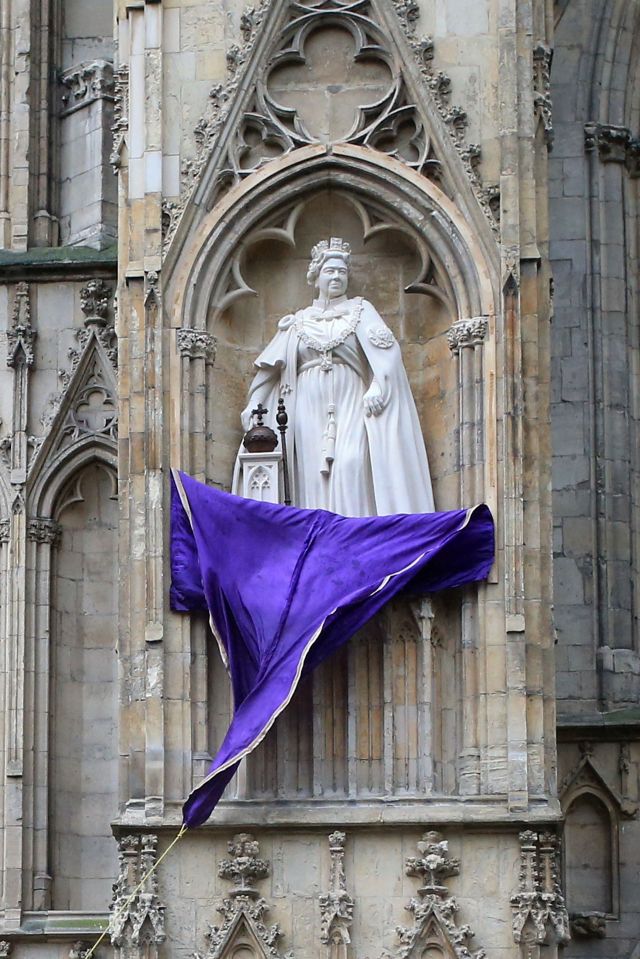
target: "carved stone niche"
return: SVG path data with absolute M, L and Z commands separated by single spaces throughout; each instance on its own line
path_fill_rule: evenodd
M 203 451 L 208 460 L 208 480 L 228 486 L 241 437 L 239 415 L 244 406 L 255 359 L 273 336 L 280 318 L 311 302 L 314 290 L 306 283 L 309 250 L 320 238 L 339 235 L 351 244 L 352 262 L 349 295 L 362 295 L 374 304 L 399 341 L 426 440 L 437 509 L 455 508 L 459 503 L 458 400 L 458 360 L 452 357 L 447 334 L 456 318 L 456 306 L 450 278 L 426 240 L 383 205 L 339 189 L 325 189 L 291 203 L 260 224 L 228 258 L 227 268 L 215 285 L 209 308 L 207 329 L 217 343 L 216 365 L 206 368 L 207 431 L 214 439 Z M 318 670 L 246 765 L 246 780 L 237 784 L 238 796 L 269 799 L 294 793 L 299 797 L 395 794 L 413 798 L 440 791 L 455 792 L 456 734 L 450 711 L 441 706 L 455 700 L 455 658 L 461 630 L 459 605 L 439 600 L 437 632 L 404 601 L 391 607 L 345 650 Z M 210 750 L 214 750 L 226 720 L 220 698 L 228 684 L 219 663 L 210 663 L 210 699 L 219 705 L 210 722 Z M 383 717 L 384 689 L 390 675 L 407 675 L 407 693 L 396 690 L 391 716 Z M 364 756 L 358 746 L 363 742 L 373 742 L 373 752 Z M 283 777 L 277 757 L 291 756 Z M 342 743 L 331 752 L 326 743 Z M 402 730 L 420 729 L 415 736 Z M 307 709 L 311 697 L 315 710 Z
M 207 482 L 229 488 L 242 433 L 239 413 L 244 409 L 256 358 L 273 337 L 280 318 L 310 304 L 314 295 L 306 280 L 310 249 L 321 239 L 340 236 L 352 248 L 349 296 L 361 296 L 373 303 L 399 342 L 427 448 L 437 510 L 457 508 L 463 502 L 493 501 L 481 482 L 497 471 L 483 470 L 484 451 L 496 448 L 495 436 L 484 439 L 490 416 L 488 364 L 493 362 L 482 338 L 491 341 L 495 300 L 490 278 L 494 275 L 483 241 L 434 182 L 394 157 L 347 142 L 326 151 L 320 144 L 302 146 L 232 186 L 221 205 L 205 180 L 201 185 L 200 223 L 179 259 L 168 259 L 163 302 L 168 313 L 180 317 L 180 326 L 216 338 L 216 364 L 184 364 L 175 401 L 181 412 L 184 469 L 199 472 Z M 475 645 L 482 643 L 478 629 L 464 642 L 460 599 L 438 600 L 435 617 L 408 607 L 390 610 L 330 663 L 323 664 L 245 767 L 233 786 L 237 798 L 387 796 L 415 798 L 475 790 L 460 788 L 460 755 L 478 761 L 475 666 Z M 198 743 L 198 752 L 213 752 L 228 718 L 227 681 L 213 654 L 196 686 L 209 687 L 208 742 Z M 419 727 L 428 731 L 430 743 L 415 742 L 406 734 L 406 754 L 396 761 L 393 731 Z M 411 675 L 420 695 L 400 692 L 390 704 L 387 692 L 392 676 Z M 455 323 L 478 320 L 469 338 L 462 337 L 453 353 L 447 334 Z M 478 457 L 478 484 L 465 488 L 462 476 L 473 468 Z M 469 458 L 462 458 L 461 411 L 469 439 Z M 462 692 L 458 664 L 463 649 L 469 651 Z M 467 777 L 478 793 L 481 778 L 475 767 Z M 463 411 L 460 399 L 462 380 L 470 387 Z M 371 744 L 358 753 L 357 742 Z

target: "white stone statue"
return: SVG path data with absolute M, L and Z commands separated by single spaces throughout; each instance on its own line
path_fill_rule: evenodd
M 251 426 L 251 411 L 261 402 L 269 411 L 268 420 L 273 427 L 279 398 L 283 397 L 289 417 L 287 444 L 293 505 L 309 508 L 321 508 L 351 516 L 361 516 L 434 511 L 434 503 L 425 447 L 416 410 L 397 341 L 372 304 L 360 297 L 347 298 L 350 257 L 350 245 L 336 237 L 313 246 L 307 280 L 318 291 L 312 305 L 282 317 L 275 336 L 255 362 L 257 373 L 250 388 L 249 401 L 241 416 L 244 430 Z M 241 491 L 238 460 L 234 476 L 234 492 Z

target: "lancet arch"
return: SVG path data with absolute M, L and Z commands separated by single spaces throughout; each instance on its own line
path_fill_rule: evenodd
M 55 517 L 59 497 L 61 492 L 74 476 L 93 463 L 101 464 L 111 471 L 115 479 L 117 472 L 117 454 L 114 441 L 106 437 L 90 435 L 83 438 L 71 447 L 62 451 L 48 463 L 46 468 L 37 476 L 29 498 L 31 512 L 35 515 L 43 517 Z

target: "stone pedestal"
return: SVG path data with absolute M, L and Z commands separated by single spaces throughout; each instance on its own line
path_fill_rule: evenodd
M 277 503 L 281 502 L 280 494 L 282 453 L 275 451 L 262 453 L 241 453 L 239 457 L 242 477 L 241 483 L 242 496 L 264 502 Z

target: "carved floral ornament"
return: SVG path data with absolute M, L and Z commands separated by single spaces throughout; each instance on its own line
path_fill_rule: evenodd
M 269 911 L 268 904 L 255 888 L 255 883 L 267 877 L 270 872 L 269 863 L 259 857 L 259 844 L 250 834 L 239 833 L 228 844 L 230 858 L 222 861 L 217 872 L 221 878 L 232 883 L 229 895 L 216 907 L 222 918 L 221 925 L 210 924 L 206 937 L 209 945 L 204 956 L 194 953 L 194 959 L 217 959 L 240 951 L 253 953 L 256 959 L 281 959 L 277 944 L 282 935 L 278 923 L 269 925 L 263 919 Z M 290 953 L 284 959 L 292 959 Z
M 325 0 L 320 4 L 309 0 L 290 0 L 267 21 L 265 14 L 272 5 L 264 1 L 243 16 L 241 26 L 243 43 L 227 51 L 228 83 L 211 88 L 208 111 L 194 127 L 196 154 L 183 163 L 181 198 L 163 205 L 165 245 L 169 244 L 189 198 L 211 160 L 215 159 L 215 176 L 208 201 L 211 205 L 231 186 L 277 157 L 311 143 L 351 143 L 386 154 L 428 177 L 436 179 L 452 195 L 442 160 L 434 151 L 428 118 L 437 113 L 493 229 L 495 229 L 495 188 L 484 188 L 478 177 L 480 147 L 465 142 L 467 119 L 465 111 L 450 104 L 451 83 L 449 77 L 433 68 L 434 49 L 432 39 L 413 35 L 419 11 L 416 2 L 393 1 L 416 61 L 409 72 L 414 78 L 408 83 L 406 57 L 392 37 L 387 12 L 381 17 L 376 0 Z M 338 44 L 331 57 L 339 74 L 329 84 L 318 78 L 316 90 L 309 93 L 309 78 L 315 76 L 314 67 L 323 60 L 322 48 L 316 50 L 316 42 L 328 28 Z M 339 103 L 348 89 L 360 98 L 349 122 L 343 109 L 338 120 L 333 104 Z M 297 83 L 302 83 L 306 92 L 304 98 L 295 93 Z M 411 90 L 416 81 L 421 92 L 418 98 Z M 263 31 L 270 31 L 270 44 L 265 44 Z M 315 108 L 314 91 L 320 98 Z
M 177 331 L 177 344 L 178 352 L 184 357 L 190 360 L 203 359 L 208 363 L 213 363 L 215 360 L 217 346 L 215 337 L 205 331 L 188 328 L 182 328 Z
M 488 320 L 484 317 L 477 317 L 470 319 L 460 320 L 453 324 L 447 333 L 447 339 L 450 350 L 454 355 L 458 355 L 461 349 L 468 347 L 474 347 L 482 344 L 486 337 L 488 329 Z
M 429 947 L 435 947 L 444 955 L 461 959 L 484 959 L 485 953 L 483 949 L 473 951 L 469 946 L 474 934 L 468 925 L 460 926 L 457 921 L 458 905 L 445 883 L 448 878 L 459 875 L 461 862 L 450 857 L 447 841 L 437 832 L 429 830 L 418 844 L 419 856 L 408 858 L 406 862 L 406 875 L 418 877 L 423 881 L 417 896 L 411 899 L 406 908 L 414 917 L 414 925 L 410 927 L 398 927 L 397 932 L 401 945 L 398 953 L 399 959 L 419 959 Z
M 52 518 L 44 518 L 37 518 L 29 520 L 27 528 L 27 535 L 30 540 L 36 543 L 54 546 L 59 543 L 62 532 L 62 526 Z

